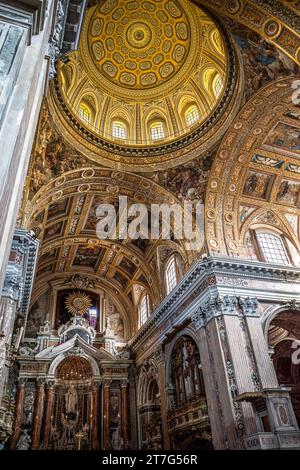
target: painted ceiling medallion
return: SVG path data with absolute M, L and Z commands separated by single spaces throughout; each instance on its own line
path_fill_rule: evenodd
M 92 305 L 92 301 L 88 295 L 82 292 L 74 292 L 70 294 L 69 294 L 65 302 L 66 310 L 67 308 L 68 312 L 74 316 L 83 316 L 88 310 Z

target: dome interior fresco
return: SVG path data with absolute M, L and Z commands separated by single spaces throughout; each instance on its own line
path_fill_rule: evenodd
M 173 141 L 180 141 L 183 136 L 190 135 L 212 116 L 224 98 L 224 93 L 228 86 L 229 70 L 227 44 L 222 31 L 209 14 L 198 6 L 187 0 L 141 1 L 107 1 L 99 3 L 89 9 L 86 15 L 78 51 L 70 53 L 66 59 L 58 65 L 58 87 L 65 105 L 81 124 L 106 142 L 113 142 L 115 146 L 126 147 L 149 148 L 148 152 L 151 156 L 151 148 L 158 149 Z

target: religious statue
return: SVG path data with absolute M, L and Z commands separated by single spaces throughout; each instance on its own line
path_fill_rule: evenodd
M 34 394 L 32 390 L 29 390 L 25 396 L 24 403 L 24 424 L 29 425 L 31 424 L 33 416 L 34 398 Z
M 74 446 L 76 442 L 76 432 L 79 412 L 77 411 L 75 412 L 70 412 L 65 415 L 62 413 L 61 417 L 62 429 L 63 429 L 62 434 L 60 445 L 60 449 L 65 449 L 69 448 L 70 449 L 74 448 Z
M 65 396 L 65 401 L 66 411 L 67 415 L 69 413 L 75 412 L 76 410 L 78 399 L 76 390 L 74 386 L 75 385 L 71 385 L 68 390 Z
M 123 440 L 120 435 L 119 428 L 117 428 L 113 431 L 112 436 L 112 449 L 115 450 L 122 450 L 123 448 Z
M 31 438 L 28 433 L 27 429 L 24 429 L 20 437 L 16 446 L 16 450 L 28 450 L 30 446 L 31 442 Z

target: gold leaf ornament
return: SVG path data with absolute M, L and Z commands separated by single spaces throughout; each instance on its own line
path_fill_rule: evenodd
M 90 307 L 92 307 L 92 302 L 89 296 L 86 294 L 82 292 L 74 292 L 70 294 L 69 294 L 65 302 L 65 304 L 66 308 L 71 315 L 76 316 L 82 316 L 87 312 Z

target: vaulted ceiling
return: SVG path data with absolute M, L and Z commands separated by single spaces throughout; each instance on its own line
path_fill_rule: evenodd
M 19 225 L 34 230 L 41 243 L 36 282 L 33 301 L 54 282 L 59 281 L 61 287 L 68 284 L 75 273 L 85 276 L 107 291 L 130 315 L 134 308 L 134 292 L 137 286 L 145 287 L 149 293 L 154 307 L 166 294 L 163 285 L 163 269 L 168 256 L 176 250 L 181 256 L 187 269 L 203 252 L 214 252 L 245 256 L 244 236 L 251 223 L 268 223 L 287 232 L 299 248 L 299 217 L 300 169 L 299 164 L 300 108 L 291 102 L 291 87 L 294 80 L 299 77 L 298 56 L 300 44 L 296 11 L 298 2 L 272 2 L 272 12 L 270 2 L 236 0 L 230 2 L 210 1 L 195 2 L 208 8 L 227 32 L 232 48 L 236 74 L 225 102 L 216 120 L 209 118 L 204 122 L 202 131 L 193 142 L 186 141 L 182 147 L 156 150 L 153 155 L 146 152 L 139 154 L 133 149 L 120 152 L 119 145 L 112 143 L 107 147 L 67 108 L 56 82 L 51 83 L 48 95 L 43 104 L 19 218 Z M 118 211 L 117 198 L 125 194 L 130 202 L 150 203 L 197 201 L 205 203 L 206 230 L 207 247 L 198 253 L 186 251 L 183 243 L 170 240 L 98 240 L 95 229 L 97 220 L 95 209 L 100 202 L 113 203 Z M 147 37 L 147 30 L 143 31 L 144 37 L 133 29 L 133 40 L 141 41 Z M 73 90 L 81 83 L 78 77 L 73 84 Z M 131 333 L 137 326 L 136 320 L 131 326 Z

